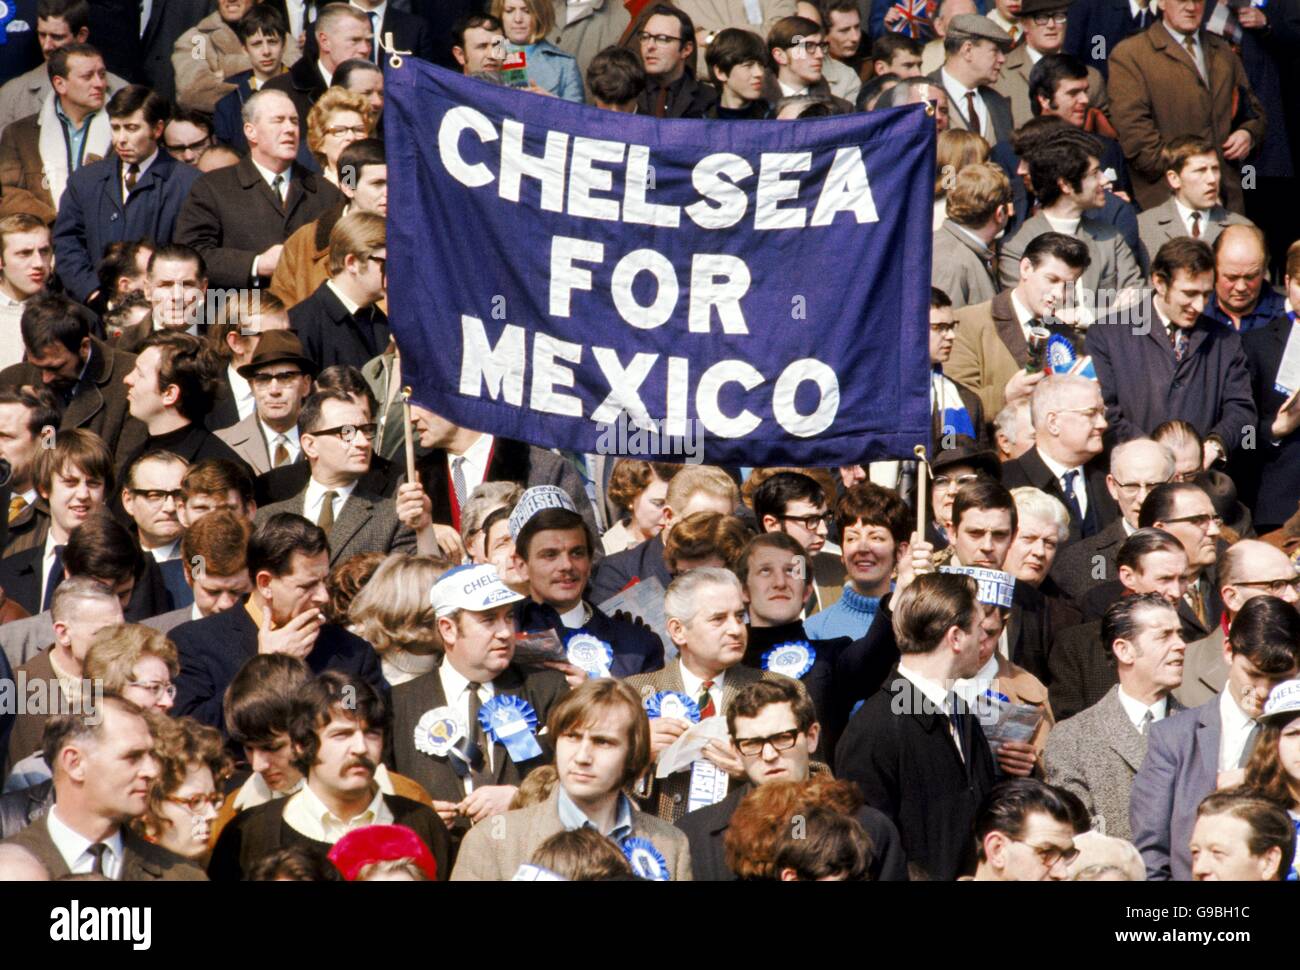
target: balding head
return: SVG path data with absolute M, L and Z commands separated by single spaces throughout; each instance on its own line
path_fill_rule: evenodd
M 1103 434 L 1107 426 L 1103 399 L 1096 381 L 1073 375 L 1050 375 L 1038 384 L 1031 398 L 1031 415 L 1038 450 L 1069 469 L 1081 465 L 1103 451 Z
M 1258 540 L 1241 540 L 1223 551 L 1218 558 L 1217 574 L 1224 601 L 1231 615 L 1235 615 L 1248 600 L 1263 595 L 1272 595 L 1292 604 L 1297 603 L 1296 570 L 1289 557 L 1276 547 Z
M 0 882 L 9 881 L 21 882 L 50 881 L 50 874 L 38 859 L 25 849 L 17 845 L 9 844 L 0 844 Z
M 1236 316 L 1251 312 L 1257 303 L 1266 281 L 1267 249 L 1263 233 L 1253 225 L 1234 225 L 1225 228 L 1215 240 L 1214 246 L 1216 277 L 1215 281 L 1216 297 L 1221 308 Z
M 1123 516 L 1131 527 L 1136 528 L 1141 503 L 1156 485 L 1170 481 L 1174 475 L 1176 464 L 1173 453 L 1166 446 L 1148 438 L 1142 438 L 1123 443 L 1112 451 L 1107 482 L 1108 490 L 1119 506 Z

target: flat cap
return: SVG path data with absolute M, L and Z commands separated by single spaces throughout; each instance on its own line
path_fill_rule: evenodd
M 976 14 L 963 14 L 955 17 L 949 22 L 947 30 L 948 35 L 963 40 L 990 40 L 1007 49 L 1014 45 L 1010 36 L 988 17 Z

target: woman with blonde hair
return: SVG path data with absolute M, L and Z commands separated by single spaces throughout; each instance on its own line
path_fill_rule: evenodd
M 176 693 L 173 681 L 180 671 L 176 646 L 161 631 L 139 624 L 124 624 L 106 628 L 96 634 L 83 664 L 83 677 L 93 683 L 102 684 L 103 692 L 119 695 L 146 710 L 154 710 L 164 714 L 172 708 Z
M 506 64 L 501 73 L 503 77 L 513 80 L 511 72 L 518 72 L 517 82 L 511 85 L 528 88 L 535 86 L 538 90 L 566 100 L 580 103 L 584 101 L 582 78 L 576 58 L 544 39 L 555 26 L 554 8 L 550 0 L 493 0 L 489 11 L 502 22 L 507 42 Z M 521 55 L 523 63 L 517 67 L 512 66 Z
M 338 87 L 330 87 L 310 109 L 307 121 L 307 145 L 326 178 L 337 187 L 339 183 L 338 159 L 344 148 L 356 141 L 370 137 L 373 123 L 369 102 L 364 95 Z
M 443 650 L 430 597 L 430 589 L 447 569 L 440 561 L 427 556 L 391 555 L 383 562 L 352 601 L 348 614 L 349 629 L 370 643 L 380 658 L 385 679 L 393 686 L 409 681 L 433 668 Z
M 148 717 L 154 741 L 153 753 L 159 765 L 159 774 L 152 780 L 146 812 L 130 824 L 145 838 L 189 860 L 199 860 L 207 855 L 212 824 L 224 799 L 221 787 L 233 768 L 219 731 L 187 717 L 174 719 L 153 710 Z
M 988 161 L 990 154 L 990 145 L 979 135 L 967 130 L 950 128 L 940 134 L 937 141 L 936 158 L 935 203 L 933 217 L 933 230 L 938 231 L 947 217 L 947 193 L 954 186 L 957 174 L 969 165 Z

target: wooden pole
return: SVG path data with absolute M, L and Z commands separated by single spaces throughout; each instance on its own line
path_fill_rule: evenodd
M 419 482 L 416 473 L 415 452 L 411 414 L 411 406 L 410 402 L 412 390 L 409 386 L 404 386 L 401 391 L 403 406 L 404 432 L 405 450 L 408 482 Z
M 928 485 L 927 483 L 928 465 L 925 448 L 922 444 L 914 447 L 914 453 L 918 459 L 917 472 L 917 532 L 923 542 L 925 538 L 927 522 Z

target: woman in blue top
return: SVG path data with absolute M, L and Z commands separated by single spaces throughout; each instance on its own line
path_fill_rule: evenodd
M 525 58 L 526 81 L 522 76 L 518 87 L 528 87 L 530 82 L 542 91 L 570 101 L 584 102 L 583 82 L 576 58 L 543 39 L 554 26 L 554 7 L 548 0 L 492 0 L 491 13 L 502 21 L 507 41 L 507 63 L 502 73 L 510 72 L 512 59 L 522 50 Z

